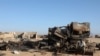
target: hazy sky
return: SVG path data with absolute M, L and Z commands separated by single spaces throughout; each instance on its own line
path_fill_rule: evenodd
M 94 33 L 100 33 L 100 24 L 99 26 L 100 22 L 100 0 L 0 0 L 0 31 L 35 31 L 40 33 L 41 34 L 47 33 L 48 32 L 48 28 L 50 27 L 59 26 L 64 26 L 68 24 L 73 21 L 83 22 L 87 21 L 85 22 L 90 22 L 91 24 L 91 32 Z

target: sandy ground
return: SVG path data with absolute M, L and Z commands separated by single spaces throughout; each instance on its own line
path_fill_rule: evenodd
M 96 51 L 93 55 L 94 56 L 100 56 L 100 51 Z
M 52 52 L 48 52 L 44 51 L 40 52 L 36 52 L 32 51 L 28 52 L 20 52 L 19 50 L 19 54 L 14 54 L 13 52 L 9 51 L 0 51 L 1 55 L 0 53 L 0 56 L 55 56 L 51 54 L 53 53 Z M 69 54 L 60 54 L 60 53 L 56 56 L 93 56 L 91 55 L 81 55 Z M 95 55 L 96 55 L 96 54 L 95 53 Z M 100 56 L 100 55 L 99 54 L 99 56 Z
M 2 56 L 51 56 L 53 55 L 49 52 L 20 52 L 19 50 L 19 54 L 15 54 L 11 51 L 1 51 L 1 54 L 0 56 L 4 55 Z
M 100 38 L 87 38 L 89 41 L 90 42 L 100 43 Z

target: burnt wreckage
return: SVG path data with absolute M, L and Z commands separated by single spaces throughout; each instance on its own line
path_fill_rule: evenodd
M 58 52 L 75 52 L 88 53 L 86 52 L 93 53 L 95 51 L 96 43 L 92 43 L 88 42 L 87 38 L 89 38 L 90 34 L 90 23 L 88 22 L 79 23 L 77 22 L 72 22 L 72 23 L 67 25 L 67 26 L 56 27 L 50 28 L 48 30 L 48 35 L 46 37 L 44 36 L 43 40 L 35 41 L 31 41 L 31 39 L 26 40 L 21 37 L 18 37 L 20 40 L 16 42 L 17 41 L 12 42 L 14 41 L 7 41 L 9 42 L 5 43 L 6 42 L 0 43 L 0 49 L 9 49 L 7 48 L 12 49 L 24 50 L 33 49 L 46 50 Z M 22 33 L 21 36 L 23 35 Z
M 87 22 L 81 23 L 75 22 L 71 22 L 73 23 L 69 24 L 66 26 L 57 27 L 49 28 L 48 33 L 48 39 L 45 39 L 40 42 L 40 44 L 39 48 L 41 49 L 46 48 L 50 50 L 55 50 L 57 52 L 72 52 L 72 51 L 85 53 L 88 52 L 93 53 L 95 49 L 96 45 L 95 43 L 90 43 L 85 39 L 88 38 L 89 38 L 90 32 L 90 24 Z

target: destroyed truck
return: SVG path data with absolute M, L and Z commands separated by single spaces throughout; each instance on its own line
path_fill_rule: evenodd
M 96 44 L 94 43 L 89 43 L 87 39 L 88 37 L 89 39 L 90 33 L 90 23 L 86 22 L 80 23 L 76 22 L 72 22 L 72 23 L 67 25 L 67 26 L 56 27 L 50 28 L 48 30 L 48 37 L 45 39 L 41 41 L 40 42 L 38 47 L 41 49 L 46 49 L 44 48 L 51 50 L 53 50 L 57 52 L 77 52 L 86 53 L 87 52 L 92 53 L 96 50 L 95 49 Z

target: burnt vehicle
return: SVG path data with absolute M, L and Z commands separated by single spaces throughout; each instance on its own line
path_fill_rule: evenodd
M 100 50 L 100 44 L 96 45 L 97 44 L 93 42 L 89 42 L 87 39 L 89 38 L 90 34 L 90 23 L 88 22 L 79 23 L 77 22 L 71 22 L 71 23 L 65 26 L 55 27 L 49 28 L 48 31 L 48 35 L 42 35 L 41 38 L 43 38 L 39 40 L 36 34 L 34 35 L 35 34 L 30 35 L 32 34 L 24 34 L 26 33 L 19 34 L 16 38 L 15 36 L 13 40 L 12 38 L 6 42 L 5 41 L 1 42 L 0 43 L 0 50 L 4 49 L 3 50 L 9 49 L 10 50 L 14 50 L 27 51 L 31 49 L 46 50 L 57 52 L 63 53 L 72 52 L 72 53 L 76 52 L 80 53 L 79 52 L 83 54 L 88 53 L 92 53 L 92 55 L 94 51 L 95 53 L 95 49 L 97 46 Z M 29 36 L 31 37 L 26 37 Z
M 45 39 L 41 41 L 40 42 L 38 47 L 41 49 L 45 49 L 44 48 L 51 50 L 55 50 L 57 52 L 74 52 L 72 51 L 76 52 L 87 53 L 85 52 L 93 53 L 95 50 L 96 44 L 94 43 L 89 43 L 88 40 L 85 39 L 89 38 L 90 34 L 90 23 L 86 22 L 80 23 L 76 22 L 72 22 L 72 23 L 67 25 L 67 26 L 56 27 L 50 28 L 48 30 L 48 38 Z

